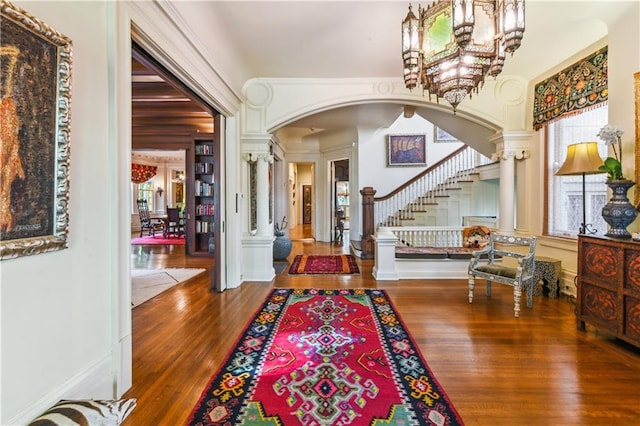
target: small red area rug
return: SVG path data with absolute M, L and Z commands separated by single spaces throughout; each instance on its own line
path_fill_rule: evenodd
M 190 415 L 187 424 L 192 426 L 249 424 L 254 425 L 462 425 L 462 420 L 428 366 L 384 290 L 356 290 L 274 289 L 238 340 L 235 347 L 205 389 L 198 403 Z
M 289 270 L 289 274 L 358 274 L 359 270 L 355 258 L 351 255 L 296 255 Z
M 131 240 L 131 244 L 134 245 L 185 245 L 185 240 L 184 235 L 178 238 L 174 237 L 170 238 L 164 238 L 160 233 L 154 237 L 152 236 L 148 236 L 133 238 Z

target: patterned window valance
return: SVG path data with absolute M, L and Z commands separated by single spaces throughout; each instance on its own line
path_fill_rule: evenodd
M 132 182 L 138 184 L 143 183 L 147 181 L 155 176 L 157 172 L 157 166 L 144 165 L 132 163 Z
M 558 73 L 535 85 L 533 113 L 533 128 L 538 130 L 550 122 L 571 114 L 582 113 L 586 108 L 590 108 L 607 101 L 608 97 L 608 48 L 604 47 L 587 57 L 577 62 Z

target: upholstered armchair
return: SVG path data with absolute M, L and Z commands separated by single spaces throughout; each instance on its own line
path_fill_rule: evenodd
M 527 307 L 531 309 L 533 302 L 533 296 L 536 237 L 529 238 L 500 234 L 495 232 L 490 235 L 489 243 L 485 248 L 474 251 L 468 268 L 469 284 L 469 303 L 473 303 L 474 290 L 476 278 L 486 279 L 486 296 L 491 297 L 491 286 L 493 281 L 514 287 L 514 309 L 515 317 L 519 317 L 522 291 L 526 290 L 527 302 Z M 511 258 L 517 263 L 512 266 L 505 260 Z

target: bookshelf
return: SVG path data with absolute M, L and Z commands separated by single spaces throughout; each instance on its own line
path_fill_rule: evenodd
M 217 165 L 217 150 L 213 138 L 203 138 L 195 137 L 194 142 L 193 184 L 192 221 L 192 242 L 188 248 L 191 255 L 215 256 L 216 239 L 217 187 L 216 177 Z

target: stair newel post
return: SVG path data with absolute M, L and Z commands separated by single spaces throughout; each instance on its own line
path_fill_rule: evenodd
M 373 235 L 375 231 L 374 219 L 374 196 L 377 191 L 372 187 L 364 187 L 360 192 L 362 196 L 362 237 L 361 242 L 362 250 L 361 257 L 364 259 L 372 259 L 374 256 L 374 246 Z

